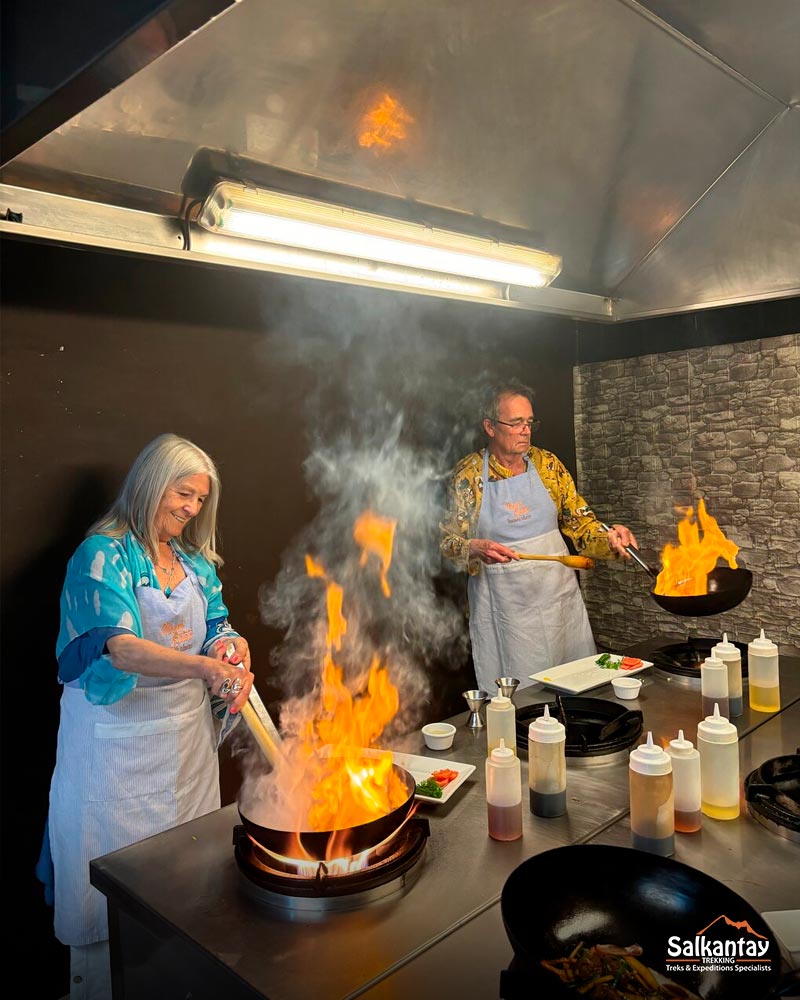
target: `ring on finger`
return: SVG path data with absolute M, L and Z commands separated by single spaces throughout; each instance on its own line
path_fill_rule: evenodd
M 226 678 L 221 684 L 219 692 L 221 696 L 225 697 L 231 692 L 234 682 L 231 678 Z
M 243 682 L 241 678 L 237 678 L 233 682 L 230 690 L 233 695 L 237 694 L 241 691 L 243 686 Z

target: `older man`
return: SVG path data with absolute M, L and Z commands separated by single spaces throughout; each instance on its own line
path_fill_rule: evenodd
M 488 440 L 486 448 L 462 458 L 453 471 L 449 488 L 449 511 L 442 525 L 441 553 L 469 573 L 470 633 L 478 687 L 493 693 L 497 676 L 516 676 L 524 687 L 532 673 L 594 653 L 596 648 L 574 571 L 558 562 L 520 561 L 520 554 L 567 554 L 561 531 L 571 539 L 581 554 L 597 558 L 629 557 L 624 549 L 637 541 L 628 528 L 618 524 L 607 534 L 576 490 L 572 477 L 554 454 L 530 445 L 532 432 L 538 427 L 533 415 L 533 392 L 528 387 L 514 383 L 497 387 L 489 398 L 481 421 Z

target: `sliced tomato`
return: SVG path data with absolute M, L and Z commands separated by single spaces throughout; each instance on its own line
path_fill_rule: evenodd
M 431 777 L 440 787 L 444 787 L 458 777 L 458 772 L 450 769 L 442 769 L 432 773 Z

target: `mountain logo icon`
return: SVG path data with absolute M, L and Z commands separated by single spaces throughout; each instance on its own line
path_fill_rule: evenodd
M 758 933 L 752 929 L 747 920 L 739 921 L 735 921 L 722 914 L 704 928 L 696 933 L 696 938 L 704 935 L 722 921 L 722 925 L 716 930 L 723 930 L 727 928 L 734 930 L 744 930 L 755 937 L 759 938 L 763 940 L 767 940 L 766 936 Z

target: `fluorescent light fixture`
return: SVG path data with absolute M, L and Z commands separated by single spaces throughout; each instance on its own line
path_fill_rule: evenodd
M 350 209 L 297 196 L 274 192 L 225 181 L 216 184 L 203 206 L 197 222 L 210 232 L 258 240 L 284 247 L 291 247 L 326 255 L 319 269 L 330 275 L 340 268 L 343 277 L 374 262 L 391 265 L 395 283 L 425 287 L 420 273 L 463 276 L 481 281 L 538 288 L 548 285 L 561 271 L 561 257 L 535 249 L 457 233 Z M 355 269 L 352 260 L 362 262 Z

